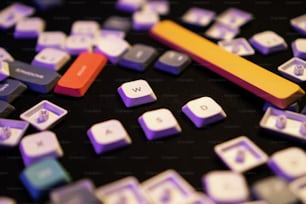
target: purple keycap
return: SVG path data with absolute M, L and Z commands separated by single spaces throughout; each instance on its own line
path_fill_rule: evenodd
M 292 48 L 294 56 L 302 59 L 306 60 L 306 39 L 299 38 L 301 39 L 298 39 L 292 42 Z
M 40 51 L 45 48 L 52 48 L 63 49 L 65 48 L 66 38 L 66 34 L 60 31 L 47 31 L 49 32 L 44 32 L 40 33 L 37 43 L 36 47 L 36 51 Z
M 192 25 L 201 27 L 205 27 L 209 25 L 215 16 L 215 12 L 200 8 L 195 7 L 191 8 L 183 15 L 182 20 L 185 23 Z
M 156 13 L 162 16 L 167 15 L 169 12 L 169 1 L 165 0 L 153 0 L 145 2 L 142 9 L 147 11 L 151 11 Z
M 17 38 L 36 38 L 45 28 L 45 21 L 42 19 L 38 17 L 34 17 L 30 18 L 26 18 L 19 20 L 15 28 L 14 37 Z
M 117 9 L 121 11 L 132 13 L 138 10 L 140 10 L 141 6 L 145 3 L 145 0 L 117 0 L 116 6 L 116 10 Z
M 4 118 L 9 115 L 9 114 L 15 110 L 15 107 L 4 101 L 0 100 L 0 117 Z
M 294 30 L 295 30 L 301 34 L 305 36 L 306 36 L 306 14 L 299 16 L 290 20 L 290 23 Z
M 133 14 L 133 29 L 136 31 L 145 31 L 151 29 L 151 27 L 155 25 L 155 24 L 159 22 L 159 17 L 157 13 L 150 11 L 138 11 Z
M 246 12 L 236 8 L 229 8 L 218 16 L 216 20 L 220 23 L 221 23 L 228 26 L 238 28 L 250 21 L 253 17 L 251 13 Z
M 78 55 L 82 53 L 83 52 L 92 52 L 93 40 L 91 37 L 84 35 L 72 35 L 68 37 L 67 37 L 66 41 L 65 50 L 72 55 Z
M 10 79 L 6 79 L 6 80 L 1 82 L 0 85 L 0 99 L 5 101 L 9 102 L 9 103 L 13 101 L 17 98 L 27 89 L 26 85 L 21 82 L 17 80 Z
M 306 66 L 306 61 L 296 57 L 294 57 L 282 64 L 278 67 L 278 71 L 283 75 L 289 79 L 298 83 L 301 83 L 306 81 L 306 74 L 305 70 Z

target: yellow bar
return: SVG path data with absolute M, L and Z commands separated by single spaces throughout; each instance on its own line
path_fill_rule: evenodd
M 186 53 L 197 62 L 227 79 L 280 108 L 284 108 L 302 97 L 305 93 L 298 85 L 263 68 L 241 57 L 224 50 L 217 45 L 202 37 L 169 20 L 165 20 L 155 25 L 150 31 L 150 35 L 154 38 L 172 48 Z

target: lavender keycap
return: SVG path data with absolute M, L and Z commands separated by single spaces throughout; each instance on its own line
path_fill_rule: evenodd
M 15 79 L 25 83 L 30 90 L 41 93 L 47 93 L 52 90 L 52 89 L 60 78 L 60 76 L 57 72 L 50 70 L 39 68 L 20 61 L 12 61 L 14 62 L 9 62 L 10 76 Z
M 145 70 L 148 66 L 157 56 L 157 52 L 155 48 L 146 45 L 140 44 L 136 44 L 125 53 L 122 57 L 119 62 L 119 65 L 125 68 L 126 68 L 141 72 Z
M 83 52 L 92 52 L 93 40 L 91 37 L 84 35 L 72 35 L 68 37 L 67 36 L 66 42 L 65 49 L 69 54 L 74 55 L 78 55 L 82 53 Z
M 140 9 L 145 2 L 145 0 L 117 0 L 116 6 L 116 10 L 117 9 L 121 11 L 132 13 L 138 10 L 140 10 Z
M 155 12 L 156 13 L 162 16 L 167 15 L 169 12 L 169 1 L 165 0 L 152 0 L 145 2 L 145 3 L 142 8 L 142 10 Z
M 66 34 L 60 31 L 47 31 L 49 32 L 44 32 L 40 33 L 37 43 L 36 47 L 36 51 L 40 51 L 45 48 L 51 48 L 64 49 L 66 41 Z
M 4 118 L 9 115 L 9 114 L 15 110 L 15 107 L 4 101 L 0 100 L 0 117 Z
M 229 26 L 216 22 L 205 32 L 205 35 L 210 38 L 217 40 L 228 40 L 234 38 L 240 32 L 238 28 L 229 27 Z
M 306 39 L 299 38 L 301 39 L 298 39 L 292 42 L 292 48 L 294 56 L 302 59 L 306 60 Z
M 294 57 L 282 64 L 278 67 L 278 71 L 283 75 L 289 79 L 298 83 L 301 83 L 306 81 L 306 74 L 305 70 L 306 66 L 306 61 L 303 60 L 299 58 Z
M 299 16 L 290 20 L 290 23 L 294 30 L 295 30 L 304 36 L 306 36 L 306 14 Z
M 136 31 L 145 31 L 150 30 L 152 26 L 159 22 L 159 17 L 157 13 L 150 11 L 139 11 L 134 13 L 132 19 L 133 17 L 133 29 Z
M 104 29 L 115 30 L 126 32 L 128 32 L 131 28 L 131 22 L 129 18 L 116 16 L 110 16 L 110 17 L 106 19 L 106 20 L 103 24 L 102 28 Z
M 106 29 L 102 29 L 101 28 L 99 37 L 103 39 L 103 38 L 112 37 L 123 39 L 124 39 L 126 34 L 124 33 L 126 32 L 121 31 Z
M 5 49 L 0 47 L 0 61 L 13 61 L 14 59 Z
M 6 79 L 6 80 L 1 82 L 0 85 L 0 100 L 3 100 L 9 102 L 9 103 L 13 101 L 17 98 L 27 89 L 26 85 L 21 82 L 17 80 L 10 79 Z
M 17 38 L 36 38 L 45 28 L 45 21 L 42 19 L 38 17 L 34 17 L 30 18 L 26 18 L 19 20 L 15 28 L 14 37 Z
M 191 8 L 183 15 L 182 20 L 185 23 L 195 26 L 201 27 L 205 27 L 209 25 L 215 16 L 215 12 L 200 8 L 195 7 Z
M 229 8 L 218 16 L 216 20 L 220 23 L 221 23 L 228 26 L 238 28 L 245 24 L 251 20 L 253 19 L 253 18 L 252 14 L 242 10 L 235 8 Z
M 73 23 L 71 30 L 71 35 L 80 35 L 87 36 L 93 38 L 95 38 L 97 35 L 100 29 L 100 25 L 95 21 L 90 21 L 80 20 L 82 21 L 77 21 Z
M 255 52 L 254 50 L 245 38 L 238 38 L 234 39 L 221 41 L 218 42 L 218 45 L 224 49 L 234 54 L 241 56 L 247 56 L 255 54 Z

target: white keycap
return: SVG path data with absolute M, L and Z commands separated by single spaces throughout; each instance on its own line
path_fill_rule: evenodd
M 161 138 L 173 135 L 175 135 L 181 132 L 181 128 L 177 121 L 173 115 L 170 111 L 170 110 L 163 108 L 155 110 L 146 112 L 141 116 L 137 119 L 146 136 L 148 140 L 152 140 Z
M 187 23 L 192 25 L 205 27 L 209 25 L 211 23 L 215 16 L 216 15 L 215 12 L 200 8 L 195 7 L 188 9 L 188 11 L 182 17 L 183 22 Z
M 306 39 L 304 38 L 299 38 L 292 42 L 292 48 L 294 56 L 302 59 L 306 60 Z
M 95 38 L 98 34 L 100 29 L 100 25 L 95 21 L 77 21 L 73 23 L 71 30 L 71 35 L 83 35 L 88 36 L 92 38 Z
M 238 28 L 229 27 L 220 23 L 214 23 L 205 33 L 206 36 L 213 39 L 218 40 L 228 40 L 234 38 L 240 32 Z
M 255 49 L 261 53 L 265 55 L 284 50 L 286 50 L 288 46 L 284 39 L 276 33 L 272 31 L 263 31 L 265 32 L 258 33 L 253 36 L 250 40 L 250 42 Z
M 44 158 L 51 157 L 59 157 L 63 156 L 63 151 L 58 141 L 56 136 L 54 132 L 48 131 L 45 131 L 41 132 L 25 136 L 21 141 L 20 146 L 20 151 L 21 151 L 24 163 L 27 166 Z
M 14 37 L 17 38 L 34 38 L 38 37 L 40 33 L 44 31 L 45 27 L 45 21 L 42 19 L 38 17 L 34 17 L 30 18 L 26 18 L 19 20 L 15 28 Z
M 9 67 L 8 63 L 4 61 L 0 61 L 0 81 L 2 81 L 10 76 Z
M 103 200 L 103 203 L 115 204 L 146 204 L 148 203 L 145 196 L 143 191 L 140 187 L 138 180 L 134 177 L 127 177 L 111 183 L 96 189 L 96 197 L 102 202 Z
M 241 56 L 245 56 L 254 55 L 255 53 L 254 49 L 251 46 L 245 38 L 238 38 L 234 39 L 222 41 L 219 41 L 218 44 L 219 46 L 232 53 Z
M 123 126 L 120 121 L 113 119 L 111 120 L 110 120 L 95 124 L 88 130 L 87 134 L 94 148 L 96 153 L 99 154 L 115 149 L 126 146 L 132 143 L 132 142 L 127 132 Z
M 83 52 L 91 52 L 92 50 L 93 45 L 94 41 L 91 37 L 80 35 L 73 35 L 68 37 L 67 37 L 66 41 L 65 50 L 72 55 L 78 55 Z
M 187 117 L 193 122 L 196 127 L 200 128 L 212 123 L 214 123 L 223 119 L 227 117 L 221 106 L 216 103 L 212 98 L 208 97 L 202 97 L 190 101 L 182 107 L 182 110 Z
M 134 80 L 136 81 L 127 82 L 121 85 L 117 90 L 126 107 L 132 107 L 154 102 L 158 99 L 157 98 L 147 81 L 143 80 Z
M 57 71 L 61 69 L 70 59 L 70 55 L 66 52 L 58 49 L 52 48 L 45 48 L 36 55 L 32 62 L 32 65 L 49 69 Z
M 122 11 L 128 12 L 132 13 L 138 10 L 142 7 L 145 2 L 145 0 L 117 0 L 116 7 L 118 9 Z
M 155 12 L 156 13 L 163 16 L 168 14 L 169 12 L 169 2 L 166 0 L 152 0 L 145 2 L 145 3 L 142 8 L 142 10 Z
M 301 34 L 305 36 L 306 36 L 306 14 L 299 16 L 290 20 L 290 23 L 293 28 Z
M 282 64 L 278 67 L 278 71 L 283 75 L 289 79 L 298 83 L 300 83 L 306 81 L 306 71 L 305 73 L 306 65 L 306 61 L 303 60 L 299 58 L 294 57 Z
M 52 48 L 63 49 L 65 48 L 66 34 L 60 31 L 49 31 L 47 32 L 42 32 L 39 36 L 38 41 L 36 47 L 36 51 L 40 51 L 45 48 Z
M 304 175 L 306 175 L 306 154 L 302 149 L 295 147 L 291 147 L 279 151 L 272 154 L 268 163 L 270 168 L 279 176 L 284 178 L 285 179 L 290 181 L 295 179 Z
M 241 136 L 227 141 L 223 143 L 219 144 L 214 147 L 215 152 L 230 169 L 236 172 L 237 172 L 241 173 L 256 167 L 265 163 L 268 161 L 268 156 L 249 139 L 245 136 Z
M 0 47 L 0 61 L 13 61 L 14 59 L 4 48 Z
M 29 125 L 27 122 L 18 120 L 4 119 L 0 119 L 0 146 L 7 147 L 14 147 L 18 145 L 22 137 L 26 131 Z
M 104 54 L 108 58 L 111 63 L 116 64 L 118 61 L 121 55 L 122 55 L 128 50 L 130 46 L 128 42 L 123 39 L 118 38 L 114 37 L 106 37 L 104 38 L 100 38 L 97 43 L 96 41 L 96 46 L 95 51 Z
M 114 30 L 105 29 L 101 29 L 100 32 L 100 36 L 97 38 L 99 39 L 99 37 L 102 38 L 102 39 L 109 37 L 113 37 L 117 38 L 124 39 L 126 34 L 124 33 L 126 32 Z M 104 39 L 106 40 L 108 39 Z
M 134 13 L 132 18 L 133 22 L 133 29 L 137 31 L 144 31 L 148 30 L 154 25 L 159 22 L 159 17 L 157 13 L 150 11 L 139 11 Z
M 167 170 L 143 182 L 141 185 L 145 192 L 152 201 L 152 203 L 157 204 L 176 204 L 180 202 L 189 198 L 194 192 L 194 190 L 192 186 L 182 177 L 175 171 L 173 170 Z
M 293 181 L 289 184 L 289 187 L 290 189 L 297 198 L 301 201 L 303 202 L 301 203 L 306 203 L 306 176 L 302 176 L 304 177 L 301 177 Z
M 253 18 L 252 14 L 241 10 L 236 8 L 230 8 L 226 10 L 219 15 L 217 16 L 216 21 L 228 26 L 231 27 L 239 28 L 240 27 L 248 22 L 253 19 Z
M 234 172 L 228 171 L 212 171 L 205 175 L 204 176 L 202 182 L 203 180 L 203 185 L 209 197 L 217 203 L 227 204 L 244 202 L 248 199 L 249 193 L 248 187 L 244 177 L 240 174 Z
M 13 26 L 20 20 L 23 18 L 31 15 L 34 14 L 35 10 L 34 8 L 20 3 L 15 3 L 11 5 L 0 11 L 0 28 L 5 29 L 7 29 Z

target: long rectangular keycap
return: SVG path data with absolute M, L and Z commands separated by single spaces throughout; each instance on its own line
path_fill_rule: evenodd
M 93 82 L 104 67 L 107 61 L 106 57 L 100 54 L 94 53 L 82 53 L 73 63 L 62 77 L 58 82 L 54 90 L 55 93 L 76 97 L 83 97 Z
M 150 33 L 152 37 L 172 48 L 182 51 L 190 55 L 192 59 L 214 72 L 229 80 L 256 95 L 270 102 L 280 108 L 284 108 L 295 101 L 302 97 L 305 93 L 299 86 L 265 69 L 243 58 L 226 51 L 208 40 L 192 32 L 169 20 L 165 20 L 157 24 L 151 29 Z

